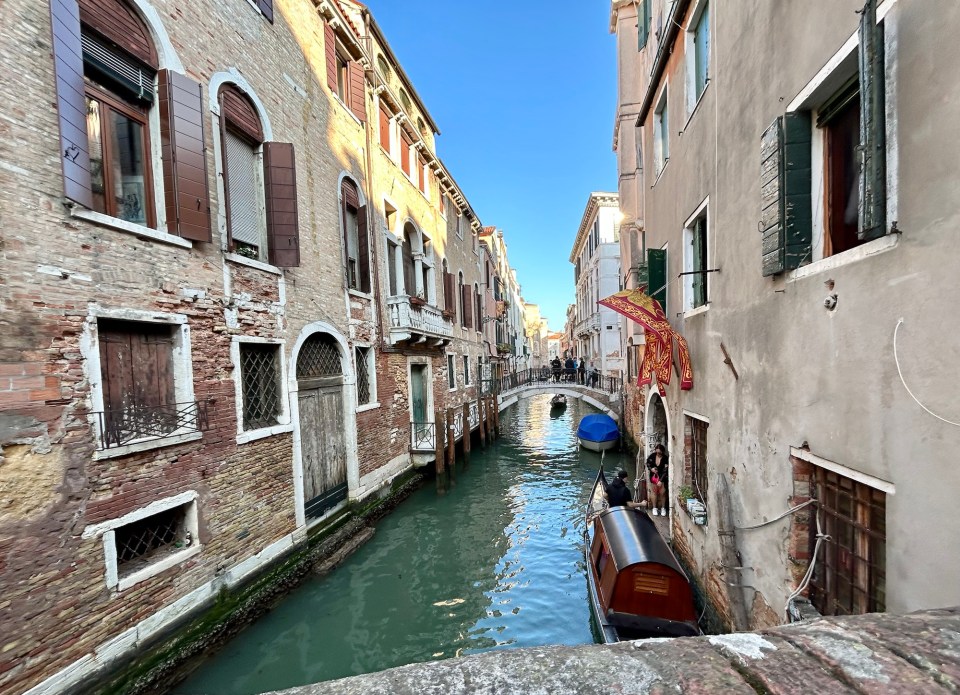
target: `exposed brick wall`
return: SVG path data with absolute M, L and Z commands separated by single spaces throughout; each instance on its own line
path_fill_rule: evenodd
M 790 515 L 790 526 L 787 551 L 790 564 L 789 567 L 793 580 L 792 590 L 799 585 L 809 565 L 811 545 L 811 526 L 816 506 L 810 505 Z M 792 507 L 809 501 L 813 493 L 813 464 L 791 455 L 790 460 L 793 473 L 793 492 L 788 504 Z M 806 590 L 802 595 L 807 596 Z

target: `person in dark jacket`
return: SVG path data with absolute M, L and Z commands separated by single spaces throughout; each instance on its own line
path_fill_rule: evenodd
M 625 506 L 629 508 L 638 508 L 646 506 L 646 502 L 635 503 L 632 499 L 632 494 L 626 482 L 629 474 L 624 470 L 620 470 L 616 475 L 608 487 L 606 493 L 609 507 Z

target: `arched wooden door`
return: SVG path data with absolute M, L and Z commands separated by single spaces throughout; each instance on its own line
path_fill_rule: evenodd
M 304 489 L 305 511 L 306 517 L 319 517 L 348 496 L 343 397 L 343 374 L 340 353 L 335 339 L 327 334 L 317 333 L 308 338 L 302 347 L 297 361 L 298 398 Z

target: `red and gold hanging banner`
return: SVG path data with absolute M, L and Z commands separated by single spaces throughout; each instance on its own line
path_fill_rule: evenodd
M 653 376 L 656 376 L 661 396 L 665 395 L 665 386 L 670 383 L 673 360 L 673 345 L 676 338 L 680 376 L 680 386 L 682 390 L 690 390 L 693 385 L 693 370 L 687 343 L 683 336 L 673 330 L 660 303 L 640 289 L 622 291 L 600 300 L 599 303 L 644 326 L 645 340 L 645 350 L 637 385 L 642 386 L 650 384 Z

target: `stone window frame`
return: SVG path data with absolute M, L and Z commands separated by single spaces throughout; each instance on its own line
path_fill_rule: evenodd
M 367 364 L 367 374 L 369 385 L 370 401 L 364 404 L 358 404 L 356 408 L 356 412 L 363 412 L 374 409 L 379 408 L 381 404 L 378 399 L 377 381 L 376 358 L 375 350 L 371 344 L 367 342 L 361 342 L 353 341 L 355 360 L 357 355 L 357 350 L 364 350 Z M 359 381 L 356 382 L 356 393 L 359 394 Z M 359 375 L 359 370 L 355 368 L 354 374 Z M 358 381 L 359 376 L 355 376 Z
M 186 403 L 195 401 L 190 332 L 187 315 L 126 308 L 110 308 L 90 304 L 80 347 L 90 391 L 90 412 L 88 418 L 95 440 L 99 443 L 98 423 L 95 414 L 105 410 L 99 338 L 97 327 L 98 318 L 170 326 L 174 340 L 172 360 L 174 367 L 174 390 L 176 403 Z M 107 449 L 97 449 L 93 454 L 94 460 L 114 458 L 138 452 L 171 446 L 201 439 L 203 434 L 198 430 L 186 430 L 180 434 L 164 437 L 151 437 Z
M 232 375 L 235 391 L 235 411 L 237 427 L 236 442 L 240 444 L 293 431 L 293 425 L 291 420 L 287 362 L 285 340 L 250 336 L 233 336 L 230 345 L 230 358 L 233 366 Z M 240 344 L 266 344 L 278 346 L 278 356 L 280 387 L 280 412 L 277 417 L 277 424 L 249 430 L 243 429 L 243 390 L 240 355 Z
M 176 566 L 201 553 L 203 547 L 200 541 L 197 502 L 198 494 L 194 489 L 174 496 L 154 501 L 145 506 L 127 513 L 120 517 L 86 527 L 81 534 L 83 539 L 102 538 L 105 564 L 105 582 L 108 589 L 122 592 L 166 570 Z M 163 557 L 141 569 L 121 577 L 118 568 L 116 541 L 116 530 L 125 526 L 177 507 L 185 507 L 185 526 L 194 542 L 189 546 Z
M 710 268 L 709 260 L 712 247 L 710 240 L 710 234 L 712 227 L 712 222 L 708 195 L 697 207 L 684 223 L 683 232 L 683 272 L 691 272 L 699 269 L 693 267 L 693 257 L 692 246 L 694 230 L 694 226 L 698 220 L 704 220 L 705 227 L 706 245 L 705 255 L 701 260 L 704 272 Z M 705 284 L 704 303 L 698 306 L 694 306 L 694 275 L 684 275 L 682 281 L 683 319 L 685 319 L 707 311 L 711 304 L 711 289 L 712 283 L 708 282 L 709 273 L 703 272 L 703 280 Z
M 452 392 L 457 390 L 456 367 L 456 354 L 452 352 L 447 352 L 446 358 L 448 391 Z

